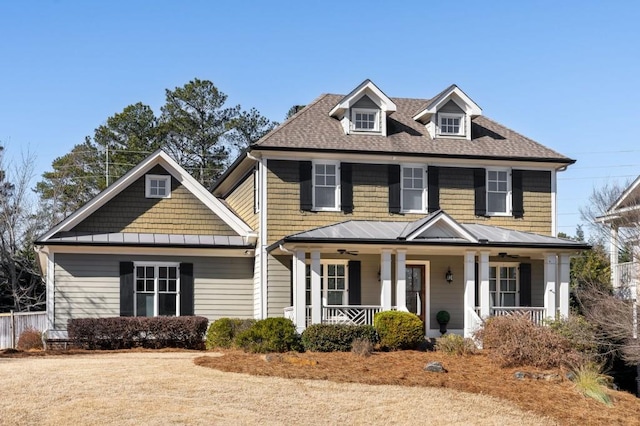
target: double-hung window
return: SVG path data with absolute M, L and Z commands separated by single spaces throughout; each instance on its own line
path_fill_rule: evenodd
M 179 316 L 179 289 L 180 285 L 179 280 L 179 264 L 175 263 L 135 263 L 134 273 L 135 297 L 135 316 Z
M 420 165 L 415 166 L 407 165 L 402 167 L 402 177 L 401 182 L 402 184 L 401 199 L 402 212 L 417 212 L 422 213 L 426 211 L 426 171 L 424 167 Z
M 515 307 L 519 305 L 517 266 L 513 264 L 492 264 L 489 268 L 490 301 L 492 307 Z
M 354 108 L 352 111 L 352 116 L 353 130 L 357 131 L 374 132 L 380 132 L 379 117 L 380 111 L 376 109 L 368 109 Z
M 171 189 L 170 186 L 171 180 L 171 176 L 167 175 L 146 175 L 145 182 L 145 196 L 148 198 L 170 198 Z
M 327 210 L 334 211 L 340 208 L 339 202 L 340 198 L 339 166 L 339 162 L 314 162 L 313 167 L 313 204 L 314 210 Z
M 322 298 L 322 305 L 348 305 L 348 280 L 347 261 L 327 260 L 321 263 L 320 275 Z M 306 304 L 311 306 L 311 267 L 308 263 L 306 266 Z
M 464 125 L 465 123 L 464 114 L 446 113 L 438 113 L 439 118 L 438 127 L 440 135 L 457 136 L 465 136 L 465 131 Z
M 505 169 L 487 169 L 487 214 L 492 215 L 511 215 L 511 192 L 510 171 Z

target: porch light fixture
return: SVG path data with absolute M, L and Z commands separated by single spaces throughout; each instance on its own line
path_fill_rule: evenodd
M 453 275 L 449 267 L 448 270 L 445 275 L 445 279 L 447 282 L 447 283 L 451 284 L 453 280 Z

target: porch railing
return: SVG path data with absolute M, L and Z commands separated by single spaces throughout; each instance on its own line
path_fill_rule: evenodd
M 373 325 L 373 319 L 375 314 L 382 311 L 382 306 L 364 306 L 360 305 L 354 306 L 332 305 L 334 306 L 322 306 L 322 322 L 329 324 L 367 325 Z
M 627 262 L 623 263 L 620 263 L 615 266 L 617 279 L 613 284 L 615 290 L 621 297 L 629 299 L 636 299 L 638 286 L 639 276 L 638 270 L 640 266 L 637 262 Z
M 295 311 L 293 306 L 288 307 L 284 308 L 284 317 L 291 320 L 291 321 L 295 323 Z M 306 318 L 305 323 L 308 327 L 311 323 L 311 306 L 306 306 L 305 309 L 305 316 Z
M 543 325 L 545 316 L 545 307 L 492 307 L 491 310 L 491 316 L 507 316 L 516 314 L 520 314 L 528 316 L 533 323 L 537 325 Z

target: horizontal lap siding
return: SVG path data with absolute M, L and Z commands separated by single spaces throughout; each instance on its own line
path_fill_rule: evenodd
M 239 185 L 227 196 L 225 200 L 228 204 L 238 215 L 242 219 L 256 232 L 258 229 L 258 216 L 254 211 L 254 183 L 253 174 L 249 173 Z
M 291 294 L 292 290 L 291 279 L 291 256 L 274 256 L 270 254 L 268 256 L 267 295 L 267 317 L 279 317 L 284 315 L 283 309 L 291 305 Z
M 462 256 L 432 256 L 423 258 L 430 261 L 429 266 L 430 273 L 428 278 L 430 285 L 430 326 L 433 330 L 439 328 L 436 318 L 437 312 L 441 310 L 449 311 L 451 318 L 447 328 L 452 329 L 462 329 L 464 326 L 464 265 Z M 450 268 L 455 280 L 450 284 L 445 281 L 445 274 Z M 409 258 L 406 262 L 409 266 L 412 260 L 417 258 Z
M 55 254 L 55 329 L 65 329 L 68 319 L 86 317 L 106 317 L 119 316 L 119 262 L 126 261 L 188 262 L 194 264 L 194 291 L 195 315 L 202 315 L 212 320 L 222 317 L 253 317 L 253 258 L 213 258 L 191 257 L 135 256 L 100 255 Z

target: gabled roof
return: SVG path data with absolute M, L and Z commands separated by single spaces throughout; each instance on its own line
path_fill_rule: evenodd
M 392 112 L 396 111 L 396 106 L 392 100 L 374 84 L 371 80 L 367 79 L 360 84 L 352 91 L 341 99 L 329 112 L 330 116 L 339 118 L 356 102 L 366 94 L 372 95 L 374 102 L 378 100 L 380 109 L 388 114 Z
M 77 225 L 128 187 L 157 165 L 161 166 L 166 170 L 206 206 L 240 236 L 245 237 L 253 236 L 251 228 L 205 188 L 164 151 L 158 150 L 152 154 L 99 194 L 79 209 L 59 223 L 43 235 L 36 243 L 44 244 L 58 233 L 71 231 Z
M 399 239 L 403 239 L 408 241 L 412 241 L 416 239 L 441 238 L 459 238 L 473 243 L 477 243 L 476 238 L 450 216 L 440 209 L 438 211 L 430 214 L 420 220 L 409 223 L 399 236 Z
M 467 95 L 458 87 L 454 84 L 453 84 L 447 88 L 429 101 L 426 106 L 417 112 L 413 118 L 415 121 L 424 122 L 430 116 L 436 113 L 438 109 L 451 99 L 468 114 L 473 118 L 482 114 L 482 109 Z

